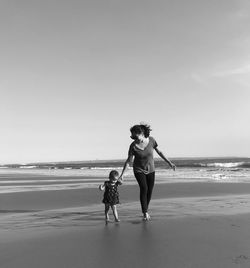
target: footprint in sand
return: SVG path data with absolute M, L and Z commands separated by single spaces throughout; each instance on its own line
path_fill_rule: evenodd
M 244 263 L 245 261 L 249 260 L 249 257 L 244 255 L 239 255 L 241 256 L 238 256 L 233 259 L 233 263 L 238 264 Z
M 231 224 L 232 227 L 238 227 L 239 229 L 240 226 L 235 224 Z
M 201 218 L 200 219 L 200 220 L 207 221 L 209 221 L 209 218 L 203 218 L 205 217 Z

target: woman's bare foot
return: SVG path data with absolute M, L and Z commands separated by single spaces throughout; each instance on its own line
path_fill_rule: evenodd
M 143 219 L 145 221 L 149 221 L 150 219 L 150 215 L 146 212 L 145 214 L 144 212 Z

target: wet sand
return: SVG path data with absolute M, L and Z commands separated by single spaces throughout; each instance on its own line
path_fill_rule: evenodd
M 4 211 L 9 212 L 14 211 L 42 210 L 72 207 L 85 206 L 92 204 L 100 204 L 103 192 L 97 190 L 98 183 L 95 188 L 64 190 L 36 191 L 0 194 L 0 216 Z M 156 183 L 153 194 L 153 199 L 165 198 L 182 197 L 204 196 L 208 196 L 234 194 L 246 194 L 250 193 L 250 183 L 230 183 L 202 182 L 174 183 L 158 184 Z M 132 185 L 126 185 L 126 181 L 119 189 L 121 202 L 125 203 L 138 200 L 139 192 L 138 184 Z
M 102 193 L 95 189 L 87 189 L 0 194 L 0 268 L 29 267 L 153 267 L 169 267 L 174 268 L 193 267 L 250 267 L 250 184 L 216 183 L 178 183 L 156 185 L 151 206 L 152 221 L 146 223 L 141 220 L 140 206 L 138 200 L 138 187 L 125 185 L 120 188 L 121 204 L 118 209 L 121 222 L 104 225 L 103 207 L 101 203 Z
M 34 233 L 24 232 L 15 239 L 6 243 L 0 242 L 1 268 L 14 267 L 80 267 L 179 267 L 202 267 L 206 268 L 215 267 L 250 267 L 249 223 L 250 217 L 245 215 L 240 216 L 223 216 L 217 217 L 211 216 L 207 218 L 197 217 L 189 217 L 181 219 L 155 220 L 149 223 L 139 222 L 125 222 L 106 226 L 102 225 L 98 226 L 80 227 L 39 232 Z

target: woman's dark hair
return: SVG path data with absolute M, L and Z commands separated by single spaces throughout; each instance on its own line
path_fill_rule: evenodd
M 146 138 L 149 137 L 150 133 L 151 129 L 152 130 L 149 125 L 141 123 L 142 124 L 136 125 L 134 125 L 134 126 L 130 128 L 130 132 L 136 134 L 141 134 L 143 133 Z

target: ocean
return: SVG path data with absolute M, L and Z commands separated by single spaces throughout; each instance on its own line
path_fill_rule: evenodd
M 102 161 L 85 161 L 69 162 L 39 163 L 0 165 L 0 193 L 20 192 L 31 191 L 60 190 L 88 188 L 95 188 L 108 178 L 108 174 L 113 169 L 117 169 L 120 173 L 125 160 L 104 160 Z M 243 182 L 250 183 L 250 158 L 228 157 L 226 158 L 175 158 L 171 159 L 176 165 L 176 171 L 171 170 L 165 162 L 159 159 L 155 160 L 156 172 L 156 183 L 200 182 L 235 183 Z M 129 168 L 126 174 L 124 183 L 129 184 L 136 184 L 133 174 L 132 168 Z

